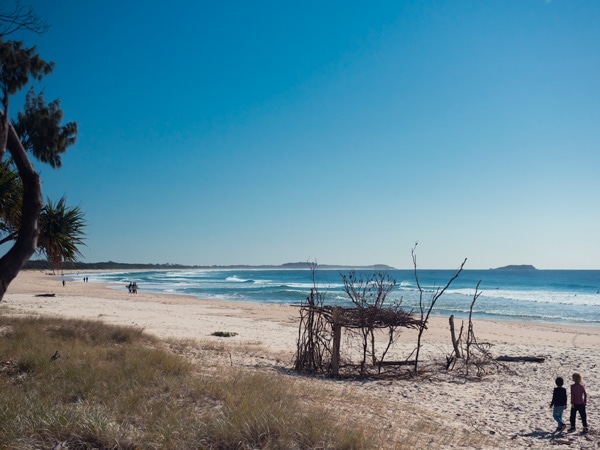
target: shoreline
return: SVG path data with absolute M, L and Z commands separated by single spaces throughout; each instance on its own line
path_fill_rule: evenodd
M 542 319 L 532 319 L 528 322 L 522 318 L 513 316 L 495 316 L 495 318 L 483 317 L 474 313 L 472 319 L 473 322 L 491 323 L 516 323 L 517 325 L 526 326 L 538 325 L 543 326 L 555 326 L 561 328 L 572 328 L 572 329 L 600 327 L 600 321 L 594 322 L 560 320 Z M 220 298 L 204 298 L 189 294 L 155 291 L 146 291 L 146 293 L 159 296 L 171 296 L 175 297 L 179 296 L 186 297 L 199 301 L 210 302 L 224 302 L 234 304 L 247 304 L 270 305 L 289 307 L 299 307 L 301 304 L 282 303 L 246 300 L 236 300 Z M 95 284 L 104 286 L 108 289 L 117 290 L 121 288 L 121 284 L 111 283 L 95 283 Z M 450 316 L 437 313 L 434 309 L 431 314 L 431 318 L 443 319 Z M 457 321 L 464 320 L 468 320 L 468 314 L 460 314 L 454 313 L 454 316 Z
M 582 326 L 600 326 L 599 296 L 595 287 L 591 293 L 590 287 L 600 283 L 600 271 L 595 275 L 586 275 L 578 271 L 572 276 L 561 270 L 559 275 L 544 275 L 531 278 L 527 273 L 512 274 L 513 271 L 502 271 L 496 275 L 469 275 L 469 271 L 464 271 L 435 306 L 433 315 L 447 317 L 452 314 L 467 320 L 475 285 L 479 286 L 477 303 L 473 309 L 473 318 L 477 320 L 500 321 Z M 111 282 L 136 281 L 146 291 L 151 289 L 158 293 L 178 293 L 190 295 L 200 299 L 204 298 L 299 305 L 303 302 L 316 281 L 317 288 L 327 297 L 326 303 L 352 308 L 351 301 L 343 290 L 339 271 L 322 270 L 315 273 L 315 278 L 309 277 L 309 270 L 292 270 L 289 275 L 274 271 L 260 271 L 255 275 L 248 270 L 230 272 L 218 270 L 212 274 L 208 271 L 162 271 L 141 273 L 106 272 L 102 274 L 89 273 L 89 278 L 99 282 Z M 398 285 L 389 294 L 388 301 L 401 302 L 405 311 L 419 311 L 419 295 L 412 273 L 389 273 Z M 445 275 L 437 271 L 424 271 L 421 275 L 425 304 Z M 64 274 L 75 281 L 86 274 L 76 271 L 71 271 Z
M 140 303 L 156 303 L 164 305 L 183 305 L 194 306 L 200 311 L 208 312 L 208 317 L 251 318 L 259 321 L 266 320 L 289 326 L 297 327 L 298 306 L 284 304 L 218 299 L 202 299 L 191 295 L 157 292 L 140 291 L 136 294 L 130 294 L 121 284 L 72 281 L 62 286 L 63 276 L 36 270 L 21 271 L 10 285 L 3 301 L 0 306 L 11 307 L 38 313 L 73 316 L 92 316 L 83 306 L 89 306 L 89 300 L 125 302 L 120 307 L 126 316 L 135 316 L 136 309 L 130 307 Z M 519 344 L 525 341 L 532 343 L 549 341 L 551 334 L 555 345 L 571 347 L 579 335 L 584 335 L 589 339 L 580 345 L 600 348 L 600 328 L 590 324 L 568 323 L 559 323 L 547 321 L 497 320 L 472 318 L 478 338 L 492 343 Z M 448 316 L 432 315 L 429 320 L 429 329 L 424 333 L 425 339 L 437 344 L 449 342 L 449 331 Z M 468 318 L 455 317 L 457 332 L 463 322 L 466 328 Z M 47 293 L 55 294 L 55 297 L 35 297 Z M 151 332 L 154 325 L 149 321 L 145 327 Z M 109 317 L 98 314 L 101 319 L 110 321 Z M 402 334 L 410 334 L 410 329 Z
M 600 327 L 600 319 L 594 320 L 571 320 L 552 317 L 508 315 L 485 313 L 475 311 L 473 314 L 473 321 L 499 323 L 511 323 L 515 322 L 519 324 L 529 326 L 532 324 L 537 324 L 542 326 L 579 327 L 587 328 L 592 327 Z M 219 301 L 273 305 L 281 305 L 300 306 L 300 303 L 294 303 L 271 301 L 265 301 L 250 299 L 209 298 L 198 295 L 187 293 L 180 293 L 157 290 L 148 291 L 144 289 L 144 291 L 150 294 L 163 295 L 177 295 L 190 297 L 202 301 Z M 140 269 L 124 272 L 118 269 L 112 270 L 103 270 L 98 269 L 84 272 L 76 271 L 69 273 L 65 272 L 64 277 L 72 278 L 73 282 L 79 282 L 79 277 L 88 273 L 125 273 L 146 272 L 146 269 Z M 448 317 L 452 313 L 457 320 L 468 320 L 468 311 L 457 312 L 449 311 L 444 311 L 442 307 L 438 305 L 432 312 L 432 317 L 439 317 L 443 318 Z M 112 289 L 119 289 L 121 284 L 112 283 L 105 284 Z M 173 270 L 171 269 L 157 269 L 152 272 L 164 271 L 162 272 Z M 296 269 L 280 269 L 283 270 L 298 270 Z M 406 311 L 410 310 L 407 306 Z
M 532 323 L 473 319 L 474 332 L 479 343 L 490 343 L 493 356 L 542 356 L 544 363 L 512 362 L 507 364 L 508 371 L 486 375 L 479 380 L 468 381 L 451 373 L 440 370 L 424 379 L 347 380 L 343 381 L 323 380 L 317 381 L 342 390 L 351 387 L 366 395 L 426 409 L 454 429 L 467 429 L 487 434 L 500 442 L 497 448 L 550 448 L 555 437 L 576 445 L 597 446 L 600 442 L 597 432 L 600 419 L 600 327 Z M 192 296 L 143 292 L 130 295 L 124 285 L 122 291 L 100 283 L 68 282 L 62 287 L 62 278 L 35 271 L 22 271 L 12 283 L 0 304 L 0 314 L 21 316 L 50 315 L 72 318 L 99 320 L 114 324 L 136 326 L 160 338 L 211 341 L 226 345 L 250 346 L 246 360 L 239 356 L 237 362 L 250 370 L 260 367 L 290 369 L 296 348 L 299 319 L 298 308 L 294 306 L 223 300 L 202 300 Z M 555 378 L 562 375 L 568 387 L 572 372 L 581 372 L 589 396 L 588 415 L 591 431 L 588 435 L 564 433 L 557 437 L 552 433 L 556 427 L 549 405 Z M 421 361 L 442 359 L 452 351 L 448 317 L 432 316 L 423 337 Z M 417 333 L 413 330 L 403 330 L 394 349 L 399 358 L 406 358 L 415 347 Z M 216 331 L 236 332 L 236 337 L 224 338 L 210 335 Z M 462 320 L 454 319 L 458 334 Z M 55 297 L 40 297 L 35 295 L 54 293 Z M 562 417 L 568 421 L 568 409 Z

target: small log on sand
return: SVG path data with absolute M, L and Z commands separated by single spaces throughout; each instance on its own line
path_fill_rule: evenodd
M 544 357 L 524 356 L 500 356 L 496 358 L 495 357 L 496 361 L 511 362 L 533 362 L 542 363 L 546 360 L 545 359 Z

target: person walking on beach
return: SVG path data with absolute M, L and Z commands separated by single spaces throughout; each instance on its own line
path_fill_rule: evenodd
M 557 377 L 555 381 L 556 385 L 553 392 L 552 400 L 550 404 L 550 408 L 553 408 L 553 418 L 557 421 L 558 425 L 556 431 L 563 431 L 566 427 L 562 417 L 567 405 L 567 394 L 566 389 L 562 386 L 564 385 L 564 381 L 562 377 Z
M 578 373 L 574 373 L 572 377 L 573 383 L 570 388 L 571 396 L 570 428 L 568 432 L 574 432 L 576 429 L 576 414 L 579 412 L 583 427 L 583 432 L 587 434 L 588 427 L 586 411 L 587 395 L 584 385 L 582 383 L 582 376 Z

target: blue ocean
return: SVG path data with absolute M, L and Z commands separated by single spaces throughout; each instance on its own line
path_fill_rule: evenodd
M 489 319 L 554 322 L 584 325 L 600 325 L 600 270 L 520 270 L 464 270 L 437 303 L 432 314 L 446 316 L 452 314 L 460 318 L 468 317 L 469 308 L 478 282 L 480 295 L 475 304 L 473 317 Z M 302 270 L 270 269 L 217 269 L 167 270 L 99 273 L 80 274 L 73 281 L 81 281 L 81 277 L 88 276 L 90 282 L 116 283 L 126 292 L 125 284 L 136 281 L 141 291 L 189 295 L 204 299 L 224 299 L 238 301 L 289 304 L 299 304 L 307 297 L 313 284 L 309 268 Z M 417 311 L 419 303 L 419 294 L 413 270 L 390 270 L 385 272 L 397 282 L 396 288 L 387 297 L 389 301 L 401 301 L 404 309 Z M 343 289 L 342 273 L 348 274 L 349 270 L 318 269 L 315 273 L 315 281 L 319 290 L 325 294 L 325 304 L 352 306 Z M 435 290 L 444 286 L 455 272 L 451 270 L 418 270 L 419 282 L 424 291 L 424 303 L 428 304 Z M 367 275 L 371 272 L 356 270 L 357 274 Z

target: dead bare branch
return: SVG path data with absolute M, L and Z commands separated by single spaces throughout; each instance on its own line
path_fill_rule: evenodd
M 415 250 L 417 245 L 417 242 L 411 251 L 413 263 L 414 273 L 415 279 L 419 293 L 420 326 L 418 330 L 417 345 L 415 353 L 415 360 L 414 371 L 416 375 L 418 372 L 419 356 L 423 333 L 427 328 L 427 324 L 431 313 L 436 303 L 439 299 L 447 290 L 455 279 L 460 275 L 467 260 L 467 258 L 465 258 L 460 266 L 443 288 L 439 288 L 434 291 L 428 304 L 425 303 L 424 298 L 424 291 L 420 283 L 417 270 L 417 262 Z
M 23 5 L 20 0 L 15 0 L 13 9 L 5 8 L 4 4 L 0 6 L 0 37 L 8 35 L 20 30 L 25 30 L 40 34 L 46 32 L 49 27 L 46 21 L 42 20 L 34 11 L 32 7 Z

